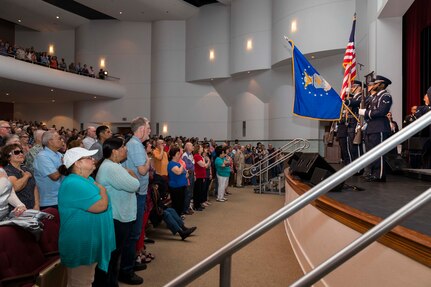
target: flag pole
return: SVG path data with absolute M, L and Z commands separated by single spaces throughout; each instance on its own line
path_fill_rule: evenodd
M 351 113 L 351 114 L 359 123 L 359 119 L 358 118 L 353 112 L 347 105 L 346 106 L 343 100 L 342 104 L 345 109 L 350 113 Z

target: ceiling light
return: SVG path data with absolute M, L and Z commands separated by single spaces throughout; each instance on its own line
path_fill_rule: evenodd
M 59 19 L 61 17 L 57 16 L 56 15 L 56 19 Z
M 311 58 L 314 59 L 315 57 L 316 56 L 312 55 Z
M 92 98 L 96 99 L 98 97 L 95 96 Z
M 18 19 L 18 22 L 21 23 L 21 19 Z
M 53 89 L 49 90 L 52 92 L 55 90 Z
M 119 12 L 120 16 L 123 12 L 121 11 Z
M 211 82 L 212 81 L 215 79 L 211 78 Z
M 54 99 L 50 102 L 55 103 L 55 99 Z
M 215 53 L 214 49 L 210 49 L 209 54 L 209 60 L 212 61 L 215 59 Z
M 249 74 L 250 72 L 251 71 L 246 72 Z
M 6 96 L 9 96 L 9 93 L 6 93 Z

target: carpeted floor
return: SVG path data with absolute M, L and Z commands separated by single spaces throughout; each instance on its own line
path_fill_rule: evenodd
M 223 203 L 217 202 L 211 196 L 212 204 L 203 211 L 187 217 L 185 221 L 186 226 L 197 226 L 198 228 L 192 236 L 181 242 L 179 235 L 173 236 L 164 224 L 155 229 L 150 228 L 147 233 L 149 237 L 156 240 L 156 244 L 147 244 L 147 250 L 155 255 L 156 259 L 149 263 L 147 270 L 138 272 L 145 280 L 143 286 L 162 286 L 202 260 L 283 206 L 284 196 L 264 194 L 260 195 L 253 192 L 251 188 L 244 188 L 240 189 L 230 188 L 231 194 L 228 201 Z M 232 256 L 232 286 L 286 286 L 301 276 L 302 272 L 290 246 L 283 224 L 279 225 L 240 251 Z M 217 266 L 189 285 L 202 287 L 211 286 L 219 286 L 219 269 Z M 123 283 L 119 286 L 128 286 Z

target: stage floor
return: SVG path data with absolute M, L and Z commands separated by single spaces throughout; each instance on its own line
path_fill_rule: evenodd
M 361 180 L 359 176 L 353 176 L 346 181 L 347 185 L 359 187 L 364 190 L 358 191 L 351 188 L 344 188 L 342 192 L 330 192 L 326 194 L 335 200 L 367 213 L 377 216 L 381 218 L 385 218 L 397 210 L 417 196 L 431 187 L 431 182 L 411 178 L 401 175 L 388 174 L 386 183 L 371 183 Z M 403 221 L 400 225 L 427 235 L 431 237 L 431 203 L 429 203 L 418 211 Z

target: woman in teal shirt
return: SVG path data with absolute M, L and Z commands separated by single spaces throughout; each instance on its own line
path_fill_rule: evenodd
M 60 187 L 58 198 L 58 206 L 60 217 L 59 251 L 62 264 L 67 267 L 68 277 L 68 286 L 91 286 L 93 280 L 96 263 L 101 270 L 107 271 L 111 253 L 115 248 L 115 237 L 112 212 L 106 189 L 89 176 L 95 169 L 94 161 L 92 156 L 98 151 L 94 150 L 90 151 L 83 148 L 77 147 L 68 150 L 65 154 L 63 160 L 64 165 L 60 166 L 59 172 L 66 176 Z

